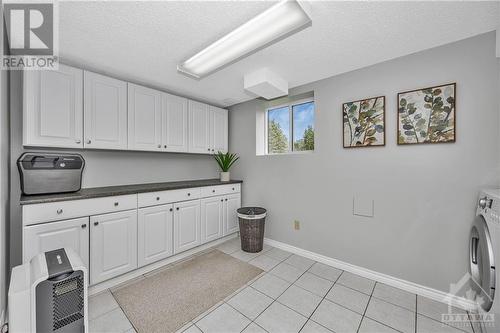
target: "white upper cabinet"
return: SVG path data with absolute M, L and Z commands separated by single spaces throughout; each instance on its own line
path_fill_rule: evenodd
M 91 72 L 85 71 L 84 77 L 84 148 L 114 149 L 127 149 L 127 83 L 119 80 Z
M 190 100 L 188 104 L 189 112 L 189 152 L 194 153 L 210 153 L 211 151 L 209 139 L 209 122 L 210 118 L 209 113 L 209 105 Z
M 119 80 L 103 75 L 60 64 L 58 70 L 24 71 L 23 118 L 23 146 L 101 149 L 134 150 L 209 154 L 228 151 L 228 111 L 202 103 L 153 89 Z
M 188 152 L 188 99 L 164 93 L 162 96 L 162 143 L 164 151 L 181 152 Z
M 128 86 L 128 148 L 132 150 L 162 151 L 162 114 L 161 110 L 162 98 L 162 92 L 141 86 L 129 83 Z
M 24 71 L 23 118 L 23 145 L 28 146 L 60 147 L 65 148 L 83 148 L 83 104 L 82 100 L 83 88 L 83 71 L 78 69 L 60 64 L 58 70 Z
M 212 153 L 216 153 L 220 151 L 225 153 L 228 149 L 228 110 L 210 106 L 210 123 L 209 134 L 210 148 Z

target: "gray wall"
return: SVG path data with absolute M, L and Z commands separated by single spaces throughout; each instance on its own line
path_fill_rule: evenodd
M 161 153 L 96 150 L 72 150 L 83 155 L 86 160 L 86 164 L 82 180 L 82 187 L 94 187 L 143 183 L 210 178 L 218 178 L 218 170 L 212 157 L 207 155 L 196 155 L 173 153 Z M 11 238 L 10 257 L 12 266 L 18 265 L 21 261 L 21 208 L 19 204 L 19 198 L 21 194 L 19 176 L 16 164 L 17 159 L 24 151 L 50 151 L 71 152 L 70 150 L 46 149 L 23 149 L 22 144 L 22 74 L 17 70 L 11 74 L 11 157 L 10 161 L 11 169 L 11 223 L 10 234 Z
M 316 107 L 316 148 L 314 153 L 276 156 L 256 156 L 256 111 L 262 108 L 263 102 L 256 100 L 234 106 L 230 111 L 230 142 L 232 151 L 239 153 L 241 158 L 233 172 L 234 176 L 244 179 L 243 193 L 245 205 L 261 205 L 269 209 L 266 237 L 383 273 L 447 292 L 450 283 L 455 282 L 467 271 L 468 239 L 479 188 L 499 186 L 499 65 L 495 56 L 495 33 L 480 36 L 393 60 L 323 80 L 295 89 L 292 93 L 314 91 Z M 398 92 L 449 82 L 457 82 L 457 142 L 452 144 L 396 146 L 396 100 Z M 386 147 L 343 149 L 341 106 L 343 102 L 381 95 L 386 95 Z M 352 216 L 354 194 L 375 199 L 375 217 L 371 218 Z M 294 231 L 293 219 L 301 220 L 301 230 Z

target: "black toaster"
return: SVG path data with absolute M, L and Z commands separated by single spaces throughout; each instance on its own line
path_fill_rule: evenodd
M 78 154 L 46 153 L 41 153 L 33 152 L 31 153 L 25 153 L 21 155 L 17 162 L 21 180 L 21 190 L 26 195 L 74 192 L 81 190 L 81 180 L 85 162 L 82 156 Z

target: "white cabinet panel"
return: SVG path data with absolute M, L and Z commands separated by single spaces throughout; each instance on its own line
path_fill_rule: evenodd
M 95 284 L 100 282 L 122 274 L 137 268 L 137 210 L 126 211 L 90 217 L 91 230 L 90 239 L 90 262 L 91 264 L 90 277 L 91 284 Z
M 127 149 L 127 83 L 119 80 L 91 72 L 85 71 L 84 76 L 84 144 L 85 148 L 115 149 Z
M 66 247 L 67 248 L 72 248 L 81 258 L 86 267 L 88 268 L 89 260 L 89 217 L 75 219 L 24 227 L 23 234 L 23 263 L 29 262 L 34 256 L 40 253 Z
M 170 190 L 154 192 L 142 193 L 138 193 L 137 203 L 138 207 L 144 207 L 164 204 L 177 202 L 189 200 L 199 199 L 201 192 L 200 188 L 188 188 L 186 189 Z
M 162 115 L 161 108 L 162 92 L 130 83 L 128 85 L 128 148 L 134 150 L 161 151 L 162 147 L 161 138 L 162 125 L 161 120 Z
M 173 204 L 138 209 L 138 266 L 140 267 L 165 258 L 173 254 Z
M 238 183 L 233 183 L 235 184 L 221 185 L 211 186 L 201 187 L 201 194 L 200 194 L 202 198 L 204 197 L 219 196 L 228 194 L 239 193 L 241 189 L 241 185 Z
M 162 96 L 162 143 L 164 151 L 181 152 L 188 152 L 188 99 L 164 93 Z
M 239 194 L 234 194 L 226 196 L 224 200 L 224 236 L 225 236 L 238 231 L 239 229 L 239 223 L 237 215 L 237 209 L 241 207 L 241 194 L 237 193 Z
M 72 200 L 57 202 L 53 202 L 25 205 L 22 206 L 23 220 L 23 225 L 27 225 L 67 219 L 99 214 L 128 210 L 137 208 L 137 194 L 128 194 L 130 195 L 115 196 L 98 198 L 94 198 L 78 200 Z
M 188 104 L 189 112 L 189 152 L 196 153 L 210 153 L 211 151 L 209 139 L 209 121 L 210 123 L 209 110 L 208 105 L 190 100 Z
M 210 128 L 209 132 L 210 144 L 210 148 L 213 153 L 219 152 L 220 151 L 225 153 L 228 149 L 228 110 L 210 106 Z
M 174 205 L 174 253 L 176 254 L 200 245 L 201 230 L 200 229 L 201 224 L 200 221 L 200 200 L 194 200 L 175 204 Z
M 214 198 L 202 199 L 201 202 L 201 242 L 202 244 L 222 237 L 223 231 L 223 211 L 224 201 L 223 197 L 212 197 Z
M 23 145 L 28 146 L 60 147 L 65 148 L 83 148 L 83 104 L 82 100 L 83 88 L 83 70 L 59 64 L 59 70 L 24 71 L 23 116 Z

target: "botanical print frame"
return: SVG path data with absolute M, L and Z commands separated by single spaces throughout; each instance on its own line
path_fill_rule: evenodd
M 453 143 L 456 139 L 456 83 L 450 83 L 441 85 L 398 93 L 397 101 L 398 109 L 398 122 L 397 139 L 398 145 L 417 144 L 448 143 Z
M 343 148 L 349 148 L 372 147 L 381 146 L 385 146 L 385 96 L 378 96 L 351 102 L 343 103 L 342 107 L 343 131 Z

